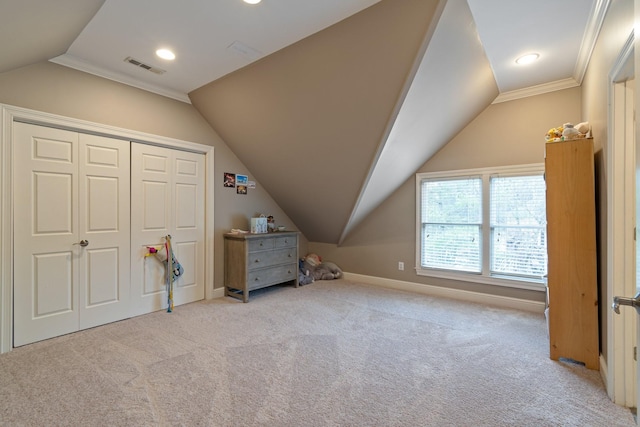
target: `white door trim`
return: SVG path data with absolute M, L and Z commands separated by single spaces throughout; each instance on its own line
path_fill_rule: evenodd
M 205 299 L 214 298 L 214 147 L 136 131 L 91 122 L 13 106 L 0 104 L 0 247 L 0 354 L 12 350 L 13 332 L 13 268 L 13 184 L 12 179 L 14 166 L 12 161 L 13 123 L 17 121 L 65 129 L 92 134 L 201 153 L 205 155 L 205 192 L 206 196 L 205 205 Z
M 607 240 L 606 245 L 607 273 L 606 295 L 605 300 L 600 302 L 606 314 L 607 324 L 607 342 L 602 344 L 607 347 L 607 360 L 601 359 L 602 373 L 609 396 L 615 403 L 625 406 L 635 406 L 635 394 L 630 380 L 635 381 L 635 375 L 630 375 L 633 367 L 632 348 L 635 339 L 635 320 L 633 310 L 621 310 L 621 315 L 616 315 L 611 308 L 611 301 L 615 295 L 627 296 L 635 294 L 635 244 L 633 236 L 633 228 L 635 224 L 635 208 L 632 203 L 635 199 L 635 156 L 631 153 L 635 151 L 634 137 L 628 134 L 624 114 L 626 102 L 625 98 L 628 94 L 624 82 L 633 76 L 634 46 L 634 35 L 632 31 L 609 74 L 609 131 L 606 157 L 607 181 Z

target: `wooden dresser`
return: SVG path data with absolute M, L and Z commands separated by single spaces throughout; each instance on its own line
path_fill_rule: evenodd
M 569 141 L 546 144 L 545 173 L 547 190 L 548 278 L 550 357 L 555 360 L 565 358 L 584 363 L 588 369 L 599 369 L 599 342 L 597 273 L 594 151 L 592 139 L 578 139 Z
M 233 233 L 224 234 L 225 244 L 225 296 L 230 296 L 248 302 L 250 291 L 282 283 L 289 282 L 298 288 L 298 232 L 288 232 L 284 231 L 265 234 Z

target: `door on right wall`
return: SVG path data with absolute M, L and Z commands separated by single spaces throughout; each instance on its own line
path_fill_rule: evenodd
M 171 245 L 176 258 L 185 271 L 174 283 L 173 299 L 175 306 L 204 299 L 205 197 L 205 161 L 203 154 L 194 153 L 132 142 L 131 149 L 131 298 L 132 316 L 148 313 L 168 307 L 167 281 L 164 264 L 154 256 L 146 256 L 149 247 L 162 247 L 167 235 L 171 236 Z

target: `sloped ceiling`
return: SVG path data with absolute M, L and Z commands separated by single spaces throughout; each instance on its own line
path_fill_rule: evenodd
M 246 172 L 268 191 L 310 241 L 339 243 L 370 213 L 495 98 L 495 102 L 579 85 L 610 0 L 363 0 L 308 2 L 297 0 L 265 0 L 257 7 L 238 0 L 175 2 L 171 0 L 55 0 L 0 0 L 0 72 L 48 60 L 187 102 L 192 102 L 248 168 Z M 533 48 L 542 54 L 539 64 L 527 70 L 515 68 L 513 58 Z M 122 62 L 127 55 L 168 71 L 160 76 Z M 164 64 L 152 54 L 157 47 L 176 47 L 179 60 Z M 548 21 L 558 16 L 571 17 L 571 24 L 552 32 Z M 236 41 L 249 43 L 233 50 Z
M 389 122 L 390 132 L 382 140 L 375 160 L 348 222 L 342 233 L 340 242 L 369 214 L 401 185 L 445 144 L 469 123 L 497 97 L 498 91 L 491 67 L 484 53 L 471 12 L 466 2 L 448 2 L 438 20 L 429 27 L 435 33 L 424 42 L 425 52 L 418 55 L 416 72 L 408 81 L 405 93 L 399 103 L 397 116 Z
M 270 193 L 310 241 L 337 242 L 353 208 L 400 95 L 437 9 L 438 3 L 420 0 L 382 1 L 382 2 L 251 65 L 190 93 L 192 103 L 212 125 L 258 180 Z
M 31 0 L 0 0 L 0 58 L 0 73 L 18 68 L 41 61 L 45 61 L 64 53 L 102 6 L 105 0 L 59 0 L 53 1 Z
M 355 15 L 253 64 L 191 92 L 191 101 L 280 205 L 310 241 L 337 243 L 363 218 L 408 178 L 436 151 L 490 103 L 498 93 L 490 67 L 484 55 L 466 2 L 442 2 L 418 0 L 384 0 Z M 443 12 L 452 19 L 446 25 L 437 26 Z M 403 122 L 402 130 L 393 131 L 396 120 Z

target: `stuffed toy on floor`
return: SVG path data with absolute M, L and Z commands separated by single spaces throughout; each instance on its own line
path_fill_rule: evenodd
M 339 279 L 343 277 L 343 272 L 335 263 L 326 261 L 323 262 L 320 256 L 310 252 L 303 260 L 303 265 L 302 270 L 306 272 L 307 270 L 309 276 L 313 277 L 314 280 L 328 280 Z
M 314 279 L 310 271 L 307 267 L 304 261 L 304 259 L 299 259 L 298 284 L 301 286 L 313 283 Z

